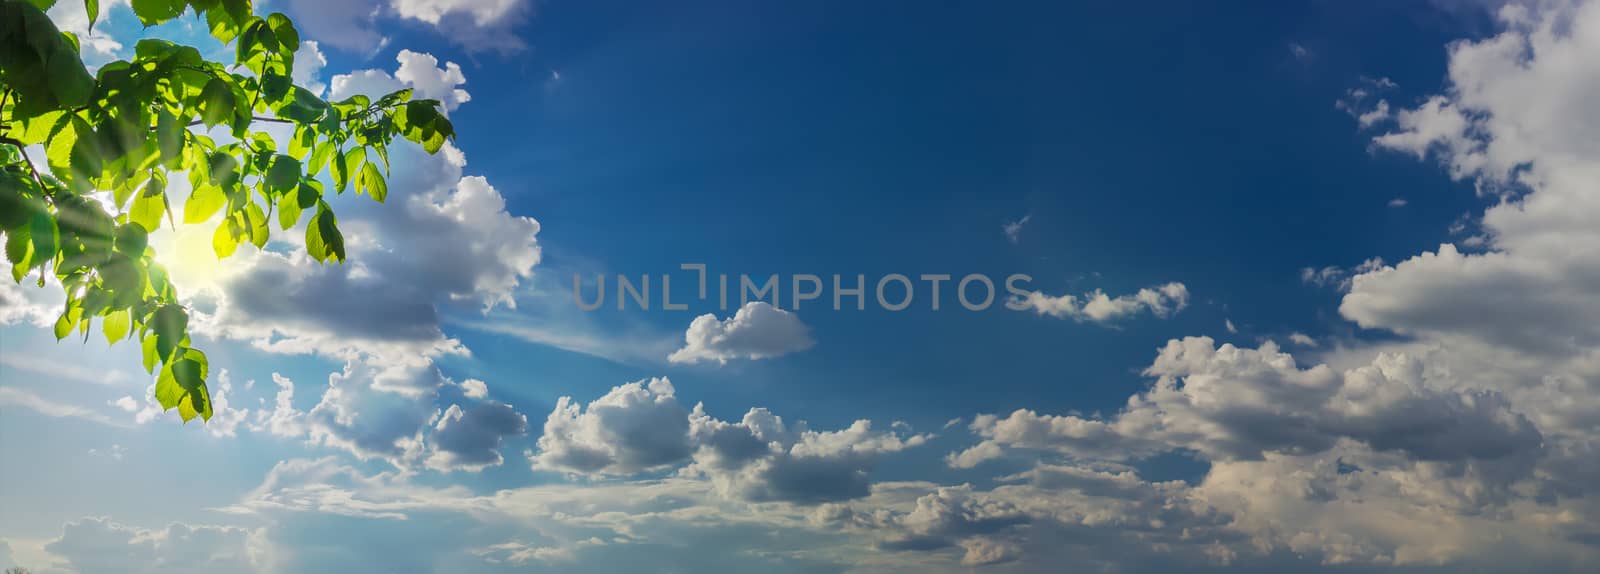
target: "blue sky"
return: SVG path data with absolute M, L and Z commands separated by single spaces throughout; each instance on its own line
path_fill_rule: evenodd
M 52 340 L 50 294 L 29 284 L 0 286 L 0 457 L 0 561 L 43 572 L 246 571 L 372 572 L 631 571 L 926 572 L 1403 570 L 1576 572 L 1600 559 L 1595 453 L 1600 447 L 1600 197 L 1588 183 L 1600 170 L 1596 113 L 1600 4 L 1590 2 L 1239 2 L 1216 5 L 636 2 L 496 0 L 272 1 L 303 28 L 297 78 L 333 99 L 406 87 L 445 102 L 460 137 L 439 156 L 401 150 L 387 206 L 342 198 L 352 262 L 328 269 L 307 261 L 290 233 L 228 261 L 173 259 L 217 375 L 218 418 L 188 425 L 152 406 L 136 348 Z M 830 309 L 825 299 L 793 307 L 787 282 L 798 273 L 876 279 L 891 274 L 1030 275 L 1032 296 L 963 311 L 947 282 L 938 312 L 921 282 L 907 311 Z M 727 275 L 780 276 L 778 308 L 690 300 L 686 310 L 577 309 L 572 278 L 671 275 L 675 302 L 696 287 L 690 262 Z M 141 36 L 215 44 L 184 22 L 142 30 L 126 4 L 110 2 L 84 49 L 91 65 L 125 56 Z M 81 8 L 67 0 L 51 14 L 64 28 L 82 27 Z M 155 244 L 179 253 L 194 240 L 167 232 Z

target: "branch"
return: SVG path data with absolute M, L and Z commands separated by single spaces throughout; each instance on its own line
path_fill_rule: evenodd
M 252 121 L 258 121 L 272 123 L 276 123 L 291 124 L 295 122 L 278 118 L 265 117 L 259 116 L 252 116 Z M 204 124 L 203 120 L 194 120 L 185 127 L 191 127 Z
M 0 143 L 11 145 L 16 147 L 23 160 L 34 179 L 40 187 L 41 192 L 50 195 L 50 191 L 43 181 L 31 159 L 26 152 L 25 146 L 22 142 L 8 137 L 0 136 Z

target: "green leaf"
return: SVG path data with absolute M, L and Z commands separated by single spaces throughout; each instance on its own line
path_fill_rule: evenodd
M 221 209 L 227 202 L 226 196 L 218 186 L 208 184 L 195 189 L 185 203 L 184 210 L 184 223 L 201 223 L 207 221 Z
M 240 24 L 249 13 L 249 2 L 244 2 L 245 8 L 241 17 L 237 11 L 216 9 L 206 11 L 207 24 L 211 35 L 224 44 L 231 43 L 238 35 L 240 31 Z M 224 1 L 225 5 L 229 2 Z
M 283 14 L 274 12 L 267 17 L 268 26 L 274 32 L 280 45 L 291 53 L 297 49 L 300 43 L 300 38 L 291 20 Z
M 179 348 L 186 335 L 188 315 L 181 305 L 173 304 L 167 304 L 157 308 L 150 321 L 150 325 L 153 329 L 156 339 L 155 345 L 158 358 L 167 359 Z
M 312 257 L 320 262 L 325 262 L 331 258 L 340 262 L 345 261 L 345 255 L 343 237 L 337 226 L 336 218 L 325 202 L 319 202 L 317 213 L 307 225 L 306 237 L 307 251 Z
M 263 76 L 262 83 L 262 95 L 266 97 L 268 102 L 276 102 L 281 100 L 288 95 L 292 84 L 291 80 L 287 75 L 276 73 L 278 72 L 270 70 Z
M 143 365 L 147 373 L 153 373 L 158 360 L 158 354 L 156 344 L 158 339 L 153 332 L 142 339 L 141 346 Z
M 116 250 L 132 257 L 141 257 L 148 245 L 148 232 L 138 224 L 125 224 L 118 227 L 115 243 Z
M 259 249 L 264 247 L 268 240 L 270 231 L 267 218 L 262 209 L 256 203 L 252 202 L 247 207 L 245 212 L 246 220 L 246 226 L 242 231 L 248 233 L 249 241 Z
M 70 151 L 69 162 L 70 170 L 74 183 L 86 186 L 90 185 L 89 180 L 99 177 L 103 169 L 103 154 L 99 138 L 95 137 L 93 130 L 86 121 L 77 116 L 72 116 L 71 122 L 74 132 L 77 136 Z
M 129 213 L 129 221 L 142 227 L 148 232 L 153 232 L 159 229 L 161 218 L 166 209 L 163 180 L 157 178 L 151 178 L 141 193 L 135 198 Z
M 186 5 L 185 0 L 131 0 L 131 6 L 143 25 L 150 26 L 175 18 L 181 15 Z
M 212 78 L 205 86 L 201 92 L 199 101 L 202 122 L 210 128 L 228 121 L 234 117 L 236 105 L 236 98 L 231 88 L 226 81 L 219 78 Z
M 35 213 L 31 219 L 29 234 L 32 241 L 32 252 L 31 261 L 34 266 L 38 266 L 55 257 L 58 251 L 58 231 L 55 219 L 43 211 Z
M 313 177 L 317 175 L 328 162 L 331 154 L 336 153 L 336 145 L 330 140 L 323 140 L 315 146 L 310 156 L 306 167 L 308 171 L 308 175 Z
M 158 116 L 156 131 L 156 138 L 162 163 L 170 167 L 176 167 L 175 162 L 181 158 L 184 144 L 184 134 L 186 127 L 177 117 L 163 109 Z
M 385 201 L 387 194 L 387 189 L 385 180 L 373 163 L 369 162 L 364 164 L 361 175 L 366 192 L 375 200 L 381 203 Z
M 216 185 L 223 188 L 231 188 L 236 185 L 239 179 L 238 168 L 238 162 L 231 154 L 218 152 L 210 155 L 207 160 L 208 164 L 208 174 L 211 181 Z
M 221 259 L 231 256 L 236 250 L 239 244 L 238 235 L 238 225 L 235 217 L 230 216 L 217 226 L 213 234 L 212 245 L 216 256 Z
M 28 226 L 19 226 L 6 232 L 5 254 L 8 260 L 12 265 L 13 280 L 19 282 L 31 266 L 29 263 L 33 252 L 33 248 L 30 235 L 30 230 Z
M 82 315 L 82 308 L 75 305 L 70 305 L 59 317 L 54 326 L 54 334 L 58 341 L 71 334 L 72 330 L 77 327 Z
M 120 309 L 107 314 L 102 322 L 102 330 L 109 344 L 114 344 L 127 336 L 131 328 L 131 321 L 129 312 L 125 309 Z
M 291 156 L 285 155 L 277 155 L 266 173 L 264 181 L 270 191 L 277 193 L 287 193 L 295 189 L 300 179 L 302 167 L 300 162 Z
M 99 13 L 99 5 L 98 0 L 85 0 L 84 3 L 87 16 L 89 21 L 87 30 L 92 32 L 93 26 L 97 21 Z
M 347 188 L 349 182 L 350 176 L 348 164 L 345 155 L 337 152 L 336 150 L 332 159 L 330 170 L 334 183 L 336 189 L 341 193 Z
M 296 197 L 286 196 L 277 203 L 277 216 L 280 227 L 284 230 L 290 229 L 297 223 L 299 218 L 303 211 Z M 302 183 L 300 187 L 304 188 L 306 184 Z

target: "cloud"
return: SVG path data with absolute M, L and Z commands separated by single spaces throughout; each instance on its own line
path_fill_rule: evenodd
M 1157 379 L 1152 389 L 1130 398 L 1124 410 L 1108 419 L 1044 415 L 1021 409 L 1004 418 L 981 414 L 970 427 L 986 441 L 973 448 L 987 448 L 988 454 L 957 454 L 951 461 L 975 463 L 999 456 L 993 447 L 1055 450 L 1074 457 L 1125 461 L 1177 450 L 1196 452 L 1211 460 L 1259 460 L 1268 453 L 1311 454 L 1326 451 L 1342 440 L 1356 440 L 1380 451 L 1396 451 L 1420 460 L 1492 460 L 1536 451 L 1542 436 L 1527 418 L 1514 411 L 1501 393 L 1484 389 L 1441 390 L 1448 386 L 1428 379 L 1418 358 L 1397 354 L 1383 354 L 1368 364 L 1339 373 L 1325 365 L 1299 370 L 1293 358 L 1269 342 L 1254 350 L 1225 344 L 1217 348 L 1210 338 L 1201 337 L 1170 341 L 1144 373 Z
M 1079 322 L 1091 322 L 1106 324 L 1146 311 L 1159 318 L 1166 318 L 1180 311 L 1188 305 L 1189 293 L 1182 283 L 1175 282 L 1155 287 L 1140 289 L 1137 293 L 1112 297 L 1097 289 L 1081 297 L 1072 295 L 1052 296 L 1036 291 L 1024 296 L 1013 296 L 1012 304 L 1023 309 L 1030 309 L 1041 315 L 1046 315 L 1055 318 L 1069 318 Z
M 355 0 L 289 0 L 289 12 L 308 36 L 342 49 L 369 54 L 376 53 L 388 44 L 390 38 L 380 30 L 396 20 L 423 24 L 434 30 L 443 38 L 472 52 L 490 51 L 508 55 L 527 49 L 526 43 L 515 31 L 534 11 L 530 0 L 391 0 L 385 4 Z
M 1600 95 L 1600 65 L 1587 56 L 1600 38 L 1600 2 L 1505 5 L 1498 13 L 1503 30 L 1490 37 L 1450 45 L 1448 87 L 1415 108 L 1399 111 L 1396 129 L 1373 138 L 1375 147 L 1439 160 L 1454 178 L 1472 181 L 1479 193 L 1499 199 L 1481 215 L 1482 234 L 1467 246 L 1478 252 L 1467 253 L 1453 243 L 1356 276 L 1338 311 L 1361 326 L 1459 345 L 1480 344 L 1509 347 L 1553 361 L 1595 353 L 1600 338 L 1600 252 L 1573 247 L 1600 243 L 1600 198 L 1591 185 L 1600 170 L 1600 117 L 1590 102 Z
M 765 408 L 752 408 L 737 422 L 722 421 L 707 414 L 702 404 L 687 412 L 679 402 L 670 381 L 662 378 L 623 384 L 585 406 L 563 396 L 549 416 L 532 458 L 534 469 L 598 476 L 618 476 L 678 468 L 683 476 L 708 478 L 726 498 L 743 500 L 812 503 L 857 498 L 868 494 L 870 471 L 880 456 L 920 445 L 931 437 L 873 429 L 869 420 L 858 420 L 840 431 L 814 431 L 804 421 L 791 425 Z
M 1310 347 L 1314 348 L 1319 346 L 1319 343 L 1313 338 L 1303 333 L 1297 332 L 1291 332 L 1288 337 L 1291 343 L 1298 346 L 1305 347 Z
M 1363 274 L 1384 267 L 1384 260 L 1380 257 L 1374 257 L 1366 260 L 1352 268 L 1348 269 L 1336 266 L 1327 266 L 1319 268 L 1307 267 L 1301 269 L 1300 277 L 1303 283 L 1320 287 L 1334 287 L 1341 291 L 1348 291 L 1352 283 L 1351 278 L 1355 275 Z
M 438 99 L 448 112 L 471 100 L 470 93 L 459 87 L 467 82 L 459 65 L 453 62 L 446 62 L 444 67 L 439 67 L 438 59 L 431 54 L 402 50 L 395 58 L 400 65 L 393 74 L 379 69 L 367 69 L 332 76 L 329 99 L 336 101 L 358 94 L 376 97 L 405 88 L 411 88 L 415 99 Z
M 685 334 L 685 346 L 668 356 L 670 362 L 691 364 L 703 361 L 715 361 L 722 364 L 735 359 L 757 360 L 775 357 L 808 349 L 814 345 L 808 329 L 794 313 L 776 308 L 765 302 L 748 302 L 732 316 L 720 322 L 714 314 L 705 314 L 698 317 L 691 323 Z
M 327 63 L 325 55 L 321 52 L 319 42 L 307 40 L 302 42 L 294 54 L 292 77 L 293 82 L 309 90 L 316 95 L 322 96 L 327 86 L 320 81 L 320 73 Z
M 1303 63 L 1308 63 L 1314 56 L 1313 52 L 1298 42 L 1290 42 L 1287 47 L 1293 57 L 1297 60 Z
M 813 431 L 802 421 L 791 426 L 765 408 L 753 408 L 738 422 L 732 423 L 715 419 L 706 414 L 702 405 L 697 405 L 691 416 L 691 436 L 696 446 L 693 464 L 685 470 L 689 474 L 709 477 L 723 494 L 732 498 L 759 502 L 774 501 L 816 503 L 851 499 L 866 496 L 870 489 L 869 473 L 880 456 L 921 445 L 931 436 L 874 430 L 868 420 L 857 420 L 848 427 L 837 431 Z
M 0 387 L 0 405 L 17 407 L 27 409 L 44 416 L 55 418 L 76 418 L 112 426 L 124 426 L 101 412 L 73 404 L 50 400 L 26 390 L 8 386 Z
M 51 284 L 43 288 L 0 280 L 0 325 L 27 324 L 36 327 L 47 327 L 53 325 L 59 316 L 64 296 L 57 285 Z
M 488 394 L 488 389 L 487 385 L 484 381 L 476 379 L 466 379 L 460 383 L 461 388 L 464 395 L 469 398 L 485 398 Z
M 586 406 L 573 401 L 570 397 L 561 397 L 547 419 L 532 460 L 534 468 L 581 474 L 612 475 L 630 474 L 672 466 L 685 460 L 691 452 L 688 413 L 677 401 L 674 387 L 668 379 L 658 378 L 621 385 Z
M 80 572 L 177 573 L 226 572 L 266 572 L 269 559 L 254 531 L 238 527 L 174 524 L 158 530 L 147 530 L 123 525 L 104 518 L 93 517 L 67 523 L 58 537 L 45 546 L 46 551 L 63 559 L 74 570 Z
M 73 33 L 78 39 L 81 54 L 85 63 L 94 68 L 116 59 L 124 47 L 122 43 L 107 33 L 107 23 L 118 9 L 129 5 L 128 0 L 109 0 L 98 5 L 99 17 L 92 32 L 89 30 L 90 23 L 84 2 L 57 2 L 46 12 L 51 20 L 60 30 Z
M 526 42 L 516 34 L 516 30 L 534 10 L 530 0 L 391 0 L 390 6 L 399 17 L 432 24 L 449 40 L 472 52 L 491 51 L 503 54 L 513 54 L 527 49 Z
M 249 427 L 254 432 L 263 432 L 282 437 L 297 437 L 306 434 L 304 414 L 293 406 L 294 384 L 292 380 L 275 372 L 270 376 L 278 388 L 271 411 L 264 408 L 257 409 L 255 419 Z
M 1002 230 L 1005 236 L 1010 243 L 1015 244 L 1019 243 L 1022 230 L 1031 219 L 1031 213 L 1016 221 L 1007 222 L 1002 225 Z
M 301 31 L 308 36 L 328 45 L 347 50 L 370 54 L 375 53 L 388 44 L 389 39 L 378 32 L 376 21 L 382 8 L 366 0 L 288 0 L 288 11 Z
M 498 466 L 504 462 L 499 448 L 506 437 L 524 435 L 527 429 L 527 418 L 504 403 L 489 401 L 465 409 L 453 403 L 439 419 L 430 438 L 433 451 L 425 465 L 436 470 L 478 470 L 490 466 Z

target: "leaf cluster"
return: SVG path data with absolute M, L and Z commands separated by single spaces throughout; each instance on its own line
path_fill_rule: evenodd
M 435 100 L 414 100 L 406 89 L 373 100 L 361 94 L 332 103 L 290 80 L 300 33 L 283 13 L 255 16 L 250 0 L 132 0 L 133 11 L 147 27 L 191 14 L 234 53 L 231 65 L 207 60 L 197 48 L 156 39 L 140 40 L 131 59 L 109 62 L 91 74 L 82 61 L 76 36 L 59 30 L 45 12 L 56 0 L 0 0 L 0 229 L 14 282 L 35 274 L 42 289 L 52 276 L 66 293 L 66 305 L 54 327 L 58 340 L 77 333 L 86 338 L 96 320 L 109 343 L 131 338 L 142 346 L 144 368 L 157 378 L 155 395 L 165 409 L 177 408 L 183 420 L 211 417 L 207 355 L 191 346 L 188 315 L 147 237 L 162 225 L 218 223 L 211 242 L 218 258 L 231 256 L 243 244 L 264 248 L 275 226 L 286 232 L 305 220 L 305 249 L 317 262 L 344 262 L 345 241 L 319 175 L 325 170 L 336 194 L 351 188 L 380 202 L 386 200 L 390 144 L 402 137 L 435 154 L 455 132 Z M 176 210 L 166 190 L 175 177 L 186 177 L 191 193 Z M 291 134 L 282 147 L 264 127 L 280 123 Z M 43 145 L 47 170 L 41 170 L 25 147 Z M 98 18 L 98 0 L 84 0 L 91 23 Z

